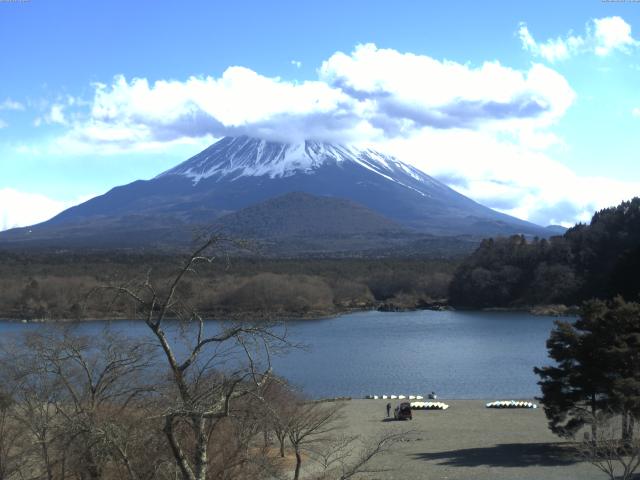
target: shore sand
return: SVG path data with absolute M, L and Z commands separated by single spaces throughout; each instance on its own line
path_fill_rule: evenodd
M 384 432 L 414 431 L 388 453 L 375 459 L 372 465 L 389 471 L 368 474 L 363 477 L 369 479 L 429 479 L 456 480 L 460 479 L 489 480 L 570 480 L 575 479 L 586 480 L 606 478 L 595 467 L 576 458 L 567 442 L 554 435 L 548 430 L 546 418 L 542 409 L 490 409 L 485 407 L 486 401 L 476 400 L 442 400 L 451 407 L 444 411 L 414 411 L 412 421 L 397 421 L 386 419 L 386 405 L 389 400 L 363 400 L 346 401 L 343 422 L 346 434 L 356 434 L 371 440 Z M 399 400 L 391 400 L 394 407 Z

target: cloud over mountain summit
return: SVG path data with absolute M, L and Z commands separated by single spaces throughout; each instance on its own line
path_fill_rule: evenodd
M 473 62 L 453 59 L 383 47 L 370 43 L 359 44 L 350 51 L 336 51 L 319 62 L 311 75 L 300 60 L 287 60 L 291 77 L 270 76 L 245 66 L 230 65 L 216 75 L 155 78 L 117 74 L 108 81 L 94 82 L 81 98 L 66 95 L 47 104 L 47 110 L 35 120 L 51 133 L 42 143 L 16 145 L 15 150 L 21 156 L 96 157 L 105 163 L 132 162 L 142 158 L 151 165 L 157 153 L 180 160 L 225 136 L 248 136 L 284 142 L 311 140 L 371 147 L 399 158 L 442 180 L 461 193 L 505 213 L 544 224 L 588 221 L 594 210 L 616 204 L 640 192 L 638 182 L 578 174 L 566 159 L 579 156 L 577 145 L 564 143 L 566 133 L 599 139 L 598 132 L 583 130 L 587 122 L 598 123 L 583 110 L 591 100 L 573 79 L 566 68 L 575 55 L 592 53 L 574 61 L 594 59 L 631 58 L 640 43 L 632 36 L 631 26 L 619 16 L 588 19 L 583 33 L 572 33 L 542 41 L 535 39 L 526 23 L 513 24 L 512 48 L 520 57 L 515 60 L 486 50 Z M 623 110 L 636 122 L 637 98 Z M 12 119 L 6 120 L 3 113 L 0 124 L 3 133 L 11 129 Z M 18 105 L 8 99 L 0 105 L 1 110 Z M 602 134 L 602 143 L 612 142 L 609 136 Z M 532 32 L 541 29 L 531 22 Z M 296 75 L 307 75 L 298 81 Z
M 69 144 L 87 143 L 122 149 L 137 148 L 209 135 L 213 137 L 242 134 L 279 140 L 313 139 L 326 141 L 359 142 L 411 135 L 423 128 L 449 129 L 454 128 L 475 129 L 487 126 L 500 130 L 544 128 L 562 116 L 574 99 L 574 92 L 562 76 L 550 68 L 535 63 L 527 71 L 519 71 L 502 65 L 496 61 L 474 66 L 364 44 L 358 46 L 349 54 L 337 52 L 321 64 L 317 79 L 300 82 L 265 76 L 243 66 L 228 67 L 220 77 L 191 77 L 186 80 L 159 80 L 151 82 L 144 78 L 127 79 L 117 75 L 111 84 L 95 83 L 90 112 L 78 119 L 64 139 Z

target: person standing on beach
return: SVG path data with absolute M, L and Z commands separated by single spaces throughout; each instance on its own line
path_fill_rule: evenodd
M 391 403 L 387 403 L 386 408 L 387 413 L 387 417 L 390 417 L 391 405 Z

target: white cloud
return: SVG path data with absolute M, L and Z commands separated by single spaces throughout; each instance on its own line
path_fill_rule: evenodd
M 315 139 L 348 143 L 373 144 L 435 175 L 470 197 L 489 206 L 541 224 L 587 220 L 596 208 L 607 207 L 640 192 L 639 185 L 578 176 L 546 153 L 551 146 L 563 146 L 563 141 L 552 129 L 573 103 L 576 95 L 564 77 L 551 68 L 537 63 L 521 71 L 492 61 L 475 66 L 368 45 L 359 45 L 349 54 L 337 52 L 320 65 L 317 80 L 298 83 L 263 75 L 244 67 L 230 67 L 219 77 L 191 77 L 185 80 L 161 80 L 151 83 L 147 79 L 116 76 L 110 84 L 95 84 L 92 101 L 65 105 L 59 120 L 67 121 L 67 133 L 52 146 L 58 153 L 107 154 L 165 149 L 190 144 L 195 151 L 219 136 L 245 134 L 278 140 Z M 526 30 L 520 30 L 525 43 L 544 52 Z M 570 55 L 582 40 L 561 39 Z M 560 59 L 564 54 L 561 46 L 551 47 L 545 55 Z
M 47 118 L 50 123 L 65 125 L 67 122 L 65 118 L 64 112 L 63 110 L 64 106 L 59 104 L 53 104 L 48 114 Z
M 17 111 L 24 110 L 24 105 L 10 98 L 6 98 L 5 100 L 0 102 L 0 111 Z M 6 128 L 9 124 L 4 120 L 0 118 L 0 129 Z
M 384 142 L 379 147 L 404 159 L 445 182 L 458 191 L 487 206 L 542 225 L 559 224 L 569 226 L 578 221 L 589 221 L 595 210 L 615 205 L 640 193 L 640 183 L 620 181 L 596 177 L 582 177 L 544 153 L 513 143 L 501 141 L 482 132 L 457 130 L 443 131 L 432 130 L 423 132 L 411 138 Z
M 88 114 L 71 122 L 71 130 L 59 141 L 69 150 L 85 151 L 88 145 L 93 151 L 138 150 L 173 142 L 184 143 L 189 139 L 244 134 L 286 140 L 308 138 L 348 142 L 405 136 L 424 128 L 463 128 L 468 129 L 489 128 L 515 135 L 524 130 L 530 139 L 561 117 L 574 100 L 575 94 L 563 77 L 550 68 L 537 64 L 524 71 L 515 70 L 495 62 L 487 62 L 477 67 L 368 45 L 359 45 L 351 54 L 335 53 L 320 67 L 318 80 L 299 83 L 285 81 L 278 77 L 266 77 L 244 67 L 229 67 L 221 77 L 191 77 L 184 81 L 175 80 L 150 82 L 143 78 L 128 79 L 118 75 L 110 85 L 97 84 Z M 60 109 L 56 118 L 52 107 L 48 120 L 69 121 Z
M 70 106 L 74 105 L 74 102 L 70 101 L 67 105 L 60 103 L 55 103 L 50 106 L 48 110 L 44 115 L 35 118 L 34 122 L 34 126 L 39 127 L 44 123 L 49 125 L 56 124 L 65 126 L 69 124 L 64 111 L 68 104 Z
M 302 65 L 302 62 L 297 60 L 291 60 L 291 65 L 292 65 L 299 69 Z
M 41 194 L 20 191 L 9 188 L 0 188 L 0 231 L 12 228 L 36 224 L 49 219 L 65 209 L 89 199 L 92 197 L 86 196 L 82 197 L 70 202 L 61 201 L 53 199 Z
M 486 62 L 477 68 L 449 61 L 439 61 L 430 57 L 408 53 L 401 53 L 391 49 L 378 49 L 374 44 L 360 45 L 349 56 L 339 51 L 321 65 L 320 78 L 332 86 L 338 87 L 358 100 L 364 112 L 369 113 L 369 122 L 399 130 L 410 131 L 423 126 L 438 128 L 474 128 L 485 125 L 511 130 L 513 124 L 548 125 L 563 115 L 575 98 L 575 94 L 563 77 L 552 69 L 535 63 L 528 71 L 518 71 L 502 65 L 498 62 Z
M 640 119 L 640 107 L 635 107 L 637 108 L 633 108 L 631 114 L 635 117 L 639 117 Z
M 15 111 L 20 110 L 24 110 L 25 108 L 23 104 L 7 97 L 4 101 L 0 102 L 0 110 L 13 110 Z
M 160 81 L 150 84 L 146 79 L 136 78 L 129 81 L 122 76 L 115 77 L 112 85 L 96 84 L 89 115 L 82 120 L 73 122 L 71 130 L 62 140 L 67 147 L 75 146 L 82 151 L 85 144 L 96 150 L 137 150 L 173 142 L 185 143 L 195 138 L 246 133 L 263 136 L 304 138 L 309 135 L 322 136 L 332 121 L 339 123 L 342 104 L 350 102 L 349 96 L 321 81 L 309 81 L 297 84 L 263 76 L 245 67 L 229 67 L 220 78 L 206 77 L 191 77 L 184 81 Z
M 571 32 L 564 37 L 559 37 L 541 42 L 536 41 L 530 32 L 526 24 L 521 23 L 518 30 L 518 35 L 525 50 L 529 51 L 535 56 L 541 57 L 552 63 L 558 61 L 565 60 L 578 54 L 587 53 L 593 53 L 599 56 L 606 56 L 615 51 L 621 51 L 629 54 L 634 47 L 638 47 L 640 43 L 631 36 L 631 26 L 618 16 L 595 19 L 586 24 L 584 35 L 575 35 Z
M 629 52 L 631 47 L 637 47 L 640 43 L 634 39 L 631 34 L 631 26 L 618 16 L 613 17 L 607 17 L 593 20 L 594 25 L 595 53 L 602 56 L 607 55 L 615 50 L 619 50 Z
M 526 24 L 521 23 L 518 32 L 521 41 L 524 49 L 532 52 L 535 56 L 539 56 L 551 62 L 566 59 L 583 47 L 584 41 L 581 37 L 569 35 L 564 39 L 559 37 L 555 39 L 550 39 L 543 43 L 537 42 L 530 33 Z

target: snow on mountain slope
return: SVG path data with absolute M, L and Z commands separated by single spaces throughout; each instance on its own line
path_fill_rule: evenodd
M 339 166 L 346 163 L 354 163 L 388 180 L 415 191 L 423 196 L 431 196 L 427 189 L 416 188 L 402 181 L 402 177 L 407 176 L 416 181 L 436 188 L 444 186 L 413 167 L 394 158 L 371 149 L 358 149 L 354 147 L 311 141 L 295 143 L 282 143 L 242 136 L 224 138 L 190 159 L 171 169 L 160 174 L 157 178 L 173 175 L 180 175 L 190 178 L 195 186 L 204 179 L 235 181 L 243 177 L 255 177 L 266 176 L 272 179 L 289 177 L 299 173 L 311 174 L 324 165 L 331 164 Z
M 363 236 L 363 224 L 372 232 L 388 231 L 387 225 L 391 222 L 410 236 L 416 234 L 481 237 L 517 234 L 549 236 L 554 233 L 539 226 L 490 209 L 459 193 L 419 170 L 392 157 L 372 150 L 312 141 L 289 144 L 242 136 L 224 138 L 182 163 L 150 180 L 141 180 L 115 187 L 106 193 L 65 211 L 48 221 L 28 228 L 2 232 L 0 241 L 39 241 L 43 244 L 69 245 L 73 243 L 93 246 L 98 241 L 119 245 L 136 238 L 140 245 L 161 241 L 169 244 L 179 237 L 188 237 L 193 229 L 209 227 L 224 217 L 235 224 L 226 226 L 237 230 L 241 225 L 247 234 L 256 229 L 250 225 L 262 215 L 271 232 L 307 232 L 313 238 L 318 231 L 335 231 L 323 225 L 311 228 L 309 222 L 331 223 L 341 233 L 335 237 Z M 330 217 L 330 205 L 341 205 L 341 216 Z M 300 193 L 320 198 L 312 201 Z M 283 215 L 293 216 L 285 223 Z M 247 210 L 235 216 L 228 215 Z M 357 220 L 360 211 L 363 219 Z M 387 243 L 380 237 L 377 241 Z

